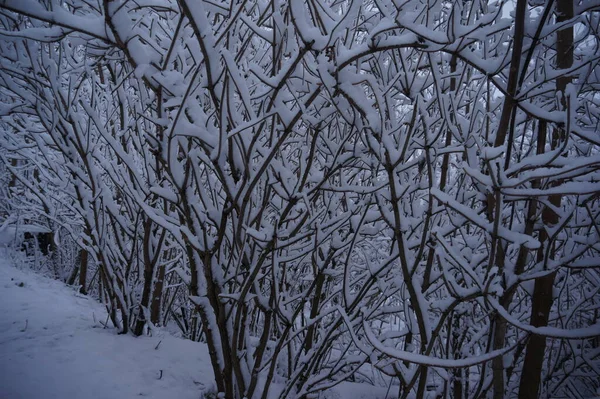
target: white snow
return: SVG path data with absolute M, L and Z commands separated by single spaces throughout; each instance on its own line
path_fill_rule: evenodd
M 89 399 L 164 398 L 193 399 L 201 398 L 204 391 L 214 392 L 213 374 L 206 345 L 179 338 L 162 329 L 153 330 L 152 336 L 135 337 L 128 335 L 118 335 L 117 329 L 103 327 L 108 318 L 105 308 L 91 297 L 78 294 L 75 289 L 26 269 L 11 265 L 11 249 L 0 249 L 0 399 Z M 377 387 L 362 383 L 343 382 L 321 394 L 322 398 L 390 399 L 396 396 L 385 387 Z M 270 388 L 269 398 L 277 398 L 282 388 L 278 383 Z
M 162 330 L 154 331 L 152 336 L 137 337 L 118 335 L 116 329 L 102 327 L 107 317 L 103 306 L 91 298 L 79 294 L 59 281 L 53 281 L 27 270 L 20 270 L 9 264 L 6 252 L 2 252 L 0 263 L 0 398 L 21 399 L 69 399 L 165 398 L 198 399 L 203 390 L 212 388 L 213 377 L 206 345 L 175 337 Z

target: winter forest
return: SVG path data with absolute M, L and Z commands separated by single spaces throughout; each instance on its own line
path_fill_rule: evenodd
M 600 394 L 600 0 L 0 0 L 0 228 L 34 238 L 28 250 L 40 270 L 104 304 L 109 327 L 122 335 L 143 336 L 163 327 L 206 347 L 215 390 L 197 396 L 231 399 L 314 398 L 345 380 L 387 388 L 389 398 L 589 398 Z

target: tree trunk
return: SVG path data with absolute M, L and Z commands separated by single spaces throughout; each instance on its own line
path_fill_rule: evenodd
M 88 259 L 88 252 L 82 248 L 80 251 L 80 256 L 79 277 L 80 293 L 86 295 L 87 293 L 86 283 L 87 281 Z
M 540 385 L 542 374 L 542 366 L 545 354 L 546 342 L 546 337 L 533 334 L 527 343 L 519 390 L 519 399 L 534 398 L 540 397 Z M 535 280 L 534 291 L 532 299 L 532 310 L 530 324 L 536 327 L 547 326 L 553 301 L 553 288 L 556 272 Z M 556 61 L 558 69 L 566 69 L 572 66 L 573 60 L 573 27 L 568 28 L 557 31 L 557 46 Z M 545 226 L 551 227 L 559 223 L 559 215 L 546 206 L 542 212 L 542 218 L 543 226 L 539 238 L 542 245 L 538 252 L 538 262 L 543 260 L 544 255 L 543 251 L 549 246 L 553 246 L 545 230 Z M 556 7 L 556 22 L 559 23 L 573 18 L 573 0 L 558 0 Z M 562 94 L 559 106 L 564 112 L 568 105 L 565 97 L 566 87 L 572 80 L 567 76 L 557 77 L 557 91 Z M 551 146 L 552 150 L 558 148 L 561 142 L 565 140 L 568 133 L 560 127 L 553 130 Z M 561 195 L 553 195 L 549 197 L 549 201 L 556 209 L 561 207 Z M 545 135 L 539 135 L 538 140 L 545 140 Z M 549 256 L 553 257 L 553 247 Z
M 534 399 L 539 397 L 543 363 L 546 345 L 546 337 L 534 334 L 530 338 L 527 344 L 519 390 L 519 399 Z M 552 291 L 555 277 L 555 273 L 536 279 L 534 288 L 531 319 L 530 323 L 535 327 L 547 326 L 548 318 L 553 300 Z
M 151 322 L 156 325 L 160 323 L 161 306 L 161 302 L 163 294 L 164 281 L 165 275 L 165 265 L 161 265 L 158 269 L 157 276 L 152 297 L 151 308 Z
M 519 74 L 525 31 L 525 19 L 527 0 L 518 0 L 516 6 L 512 54 L 509 78 L 507 84 L 507 90 L 494 143 L 495 148 L 505 145 L 508 150 L 513 144 L 511 138 L 505 143 L 507 133 L 512 122 L 516 116 L 514 110 L 516 106 L 515 97 L 518 91 Z M 505 373 L 503 357 L 499 356 L 492 360 L 493 386 L 493 399 L 503 399 L 505 395 Z M 504 347 L 507 327 L 506 322 L 499 315 L 495 315 L 492 320 L 493 338 L 493 351 Z M 488 220 L 492 221 L 492 214 L 496 218 L 494 222 L 498 225 L 502 224 L 500 206 L 501 197 L 499 191 L 494 194 L 490 193 L 487 196 L 487 207 L 486 211 Z M 501 241 L 497 237 L 493 237 L 492 250 L 490 257 L 490 268 L 495 260 L 501 273 L 504 261 Z M 490 169 L 490 174 L 494 173 Z
M 154 264 L 150 253 L 152 221 L 148 218 L 144 223 L 143 257 L 144 263 L 144 271 L 143 275 L 144 279 L 144 283 L 138 318 L 133 332 L 137 336 L 143 335 L 144 326 L 147 324 L 146 315 L 150 302 L 151 293 L 154 271 Z

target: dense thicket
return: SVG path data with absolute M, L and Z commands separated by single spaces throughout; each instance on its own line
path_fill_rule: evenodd
M 141 0 L 0 0 L 0 156 L 8 183 L 1 210 L 5 223 L 41 223 L 54 232 L 54 253 L 79 248 L 55 275 L 104 300 L 112 323 L 124 333 L 142 334 L 154 325 L 177 324 L 185 336 L 208 344 L 217 390 L 227 398 L 265 398 L 275 383 L 281 398 L 308 397 L 347 379 L 391 386 L 398 397 L 590 397 L 600 389 L 599 305 L 600 275 L 600 111 L 600 2 L 588 0 L 527 1 L 355 0 L 257 1 Z

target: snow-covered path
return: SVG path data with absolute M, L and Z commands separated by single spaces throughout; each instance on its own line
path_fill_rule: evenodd
M 90 298 L 80 295 L 60 282 L 50 280 L 26 270 L 20 270 L 0 259 L 0 399 L 96 399 L 157 398 L 198 399 L 204 387 L 209 388 L 212 378 L 208 354 L 204 345 L 173 337 L 167 333 L 147 337 L 117 336 L 115 329 L 104 329 L 100 321 L 106 321 L 106 309 Z
M 161 329 L 152 336 L 137 337 L 118 335 L 115 329 L 102 327 L 107 318 L 105 308 L 93 299 L 79 294 L 73 288 L 30 271 L 14 267 L 6 260 L 6 253 L 0 248 L 0 399 L 131 399 L 135 398 L 176 399 L 201 399 L 203 390 L 214 391 L 213 377 L 206 345 L 174 337 Z M 323 394 L 321 398 L 382 399 L 393 397 L 386 388 L 362 384 L 345 382 Z M 280 386 L 272 386 L 269 397 L 276 398 L 280 390 Z

